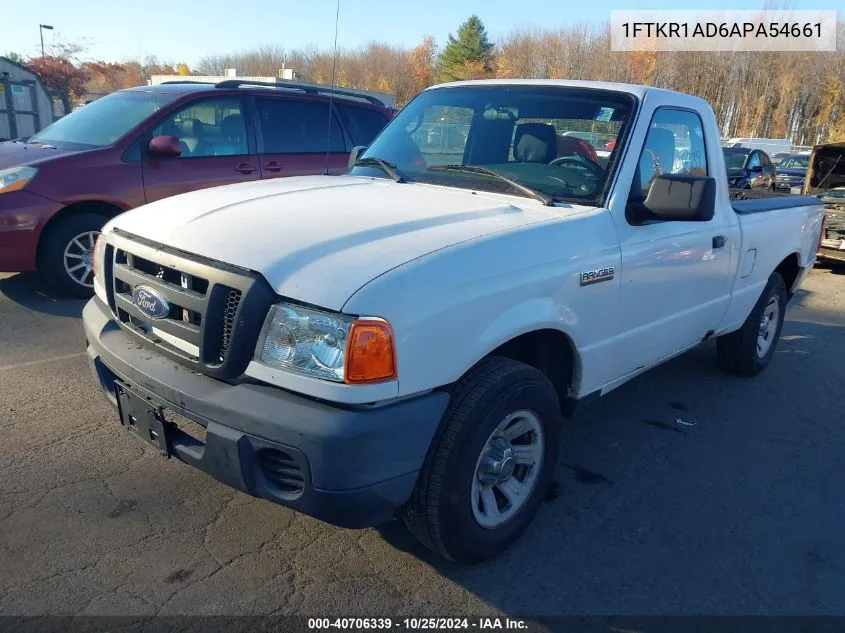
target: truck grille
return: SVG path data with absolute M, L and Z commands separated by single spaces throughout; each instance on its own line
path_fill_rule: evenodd
M 251 359 L 262 324 L 274 294 L 264 279 L 253 273 L 156 245 L 122 232 L 116 231 L 110 235 L 106 251 L 105 273 L 109 306 L 121 326 L 137 334 L 164 353 L 206 374 L 225 379 L 234 378 L 242 374 Z M 152 290 L 167 301 L 167 312 L 153 316 L 141 310 L 133 297 L 133 293 L 140 286 Z

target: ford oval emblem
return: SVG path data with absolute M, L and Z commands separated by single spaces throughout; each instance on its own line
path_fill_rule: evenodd
M 133 301 L 142 314 L 152 319 L 162 319 L 167 317 L 170 311 L 170 304 L 159 292 L 148 286 L 140 285 L 134 289 L 132 296 Z

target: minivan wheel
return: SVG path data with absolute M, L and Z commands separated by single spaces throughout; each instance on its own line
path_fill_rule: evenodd
M 60 293 L 74 297 L 85 298 L 93 296 L 93 263 L 94 245 L 107 219 L 100 215 L 91 213 L 80 213 L 58 220 L 56 224 L 50 227 L 39 248 L 39 268 L 48 283 Z
M 555 468 L 563 420 L 556 391 L 544 373 L 526 364 L 506 358 L 489 357 L 481 361 L 456 384 L 452 399 L 430 448 L 412 496 L 401 513 L 405 524 L 420 542 L 446 558 L 463 563 L 477 563 L 495 556 L 509 547 L 528 527 L 548 491 Z

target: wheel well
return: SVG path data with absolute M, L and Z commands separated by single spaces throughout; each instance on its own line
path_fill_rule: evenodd
M 775 272 L 779 273 L 784 280 L 788 294 L 792 295 L 791 289 L 799 273 L 800 268 L 799 263 L 799 257 L 797 253 L 793 253 L 788 256 L 776 267 Z
M 508 341 L 491 352 L 490 355 L 504 357 L 525 363 L 543 372 L 549 379 L 557 391 L 563 412 L 570 411 L 574 402 L 573 394 L 578 374 L 577 356 L 573 342 L 566 334 L 557 330 L 544 329 L 526 333 Z
M 36 255 L 39 262 L 41 254 L 40 251 L 44 236 L 55 226 L 64 219 L 72 215 L 83 213 L 92 213 L 100 215 L 107 219 L 111 219 L 124 211 L 123 209 L 113 204 L 101 201 L 83 201 L 70 204 L 64 207 L 49 220 L 42 230 Z

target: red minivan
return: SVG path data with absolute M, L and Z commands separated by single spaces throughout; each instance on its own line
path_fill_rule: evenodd
M 302 84 L 268 85 L 231 80 L 215 84 L 181 82 L 120 90 L 80 108 L 30 138 L 0 143 L 0 273 L 39 270 L 56 289 L 73 296 L 89 296 L 93 291 L 92 250 L 99 231 L 108 219 L 130 208 L 190 190 L 267 178 L 345 172 L 351 148 L 369 144 L 392 117 L 394 111 L 372 96 Z

